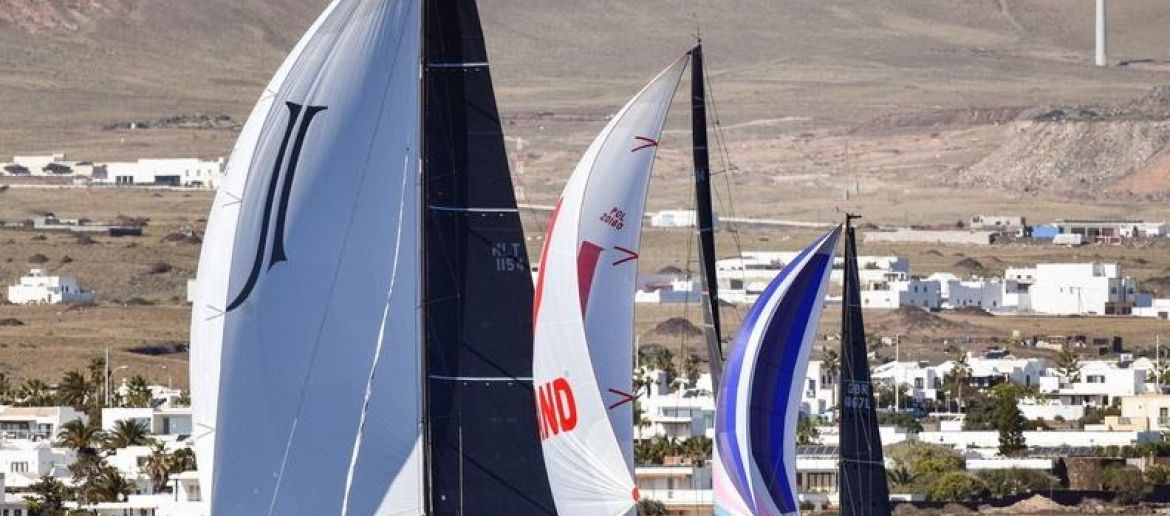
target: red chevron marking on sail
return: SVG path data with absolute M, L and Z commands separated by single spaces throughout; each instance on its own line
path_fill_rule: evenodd
M 603 248 L 591 242 L 583 241 L 578 254 L 577 265 L 577 272 L 581 313 L 585 314 L 595 271 Z
M 541 305 L 546 267 L 547 261 L 546 260 L 552 237 L 563 199 L 559 199 L 551 215 L 547 224 L 547 237 L 541 250 L 540 265 L 534 294 L 533 313 L 533 323 L 535 324 Z
M 660 143 L 656 140 L 648 137 L 640 136 L 634 136 L 636 146 L 630 152 L 636 152 L 647 148 L 658 147 Z
M 639 254 L 633 251 L 620 246 L 615 246 L 613 250 L 619 251 L 628 255 L 625 257 L 612 263 L 613 267 L 639 258 Z
M 616 394 L 622 398 L 618 401 L 608 406 L 607 409 L 610 410 L 627 403 L 631 403 L 635 401 L 636 397 L 632 394 L 616 389 L 610 388 L 607 390 L 611 393 Z

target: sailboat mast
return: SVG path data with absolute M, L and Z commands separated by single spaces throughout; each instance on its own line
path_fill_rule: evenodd
M 721 325 L 719 309 L 718 286 L 715 263 L 714 222 L 711 198 L 709 155 L 708 146 L 705 89 L 702 46 L 701 41 L 691 50 L 692 66 L 691 89 L 693 154 L 697 218 L 696 222 L 699 238 L 699 256 L 703 271 L 703 291 L 701 299 L 713 391 L 716 395 L 721 381 L 723 362 L 721 343 Z
M 841 512 L 842 516 L 890 515 L 888 488 L 882 447 L 868 361 L 862 310 L 855 232 L 851 222 L 858 216 L 846 215 L 846 229 L 841 338 L 841 383 L 839 404 L 840 424 L 840 444 L 839 487 Z

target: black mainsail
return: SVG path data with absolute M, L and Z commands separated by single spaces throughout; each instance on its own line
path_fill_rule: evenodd
M 723 362 L 718 290 L 715 260 L 714 221 L 711 197 L 710 172 L 707 129 L 705 82 L 702 45 L 700 41 L 691 51 L 692 75 L 691 79 L 692 133 L 696 204 L 696 225 L 699 237 L 699 255 L 703 276 L 702 308 L 713 392 L 717 393 L 721 381 Z
M 424 166 L 424 293 L 427 467 L 430 514 L 555 514 L 541 450 L 532 393 L 532 283 L 522 227 L 517 208 L 475 0 L 433 0 L 424 5 Z
M 860 294 L 860 288 L 854 228 L 851 223 L 855 216 L 847 214 L 844 267 L 844 288 L 842 304 L 841 367 L 841 383 L 839 405 L 840 427 L 840 458 L 839 475 L 840 513 L 844 516 L 878 516 L 890 514 L 888 486 L 868 359 Z

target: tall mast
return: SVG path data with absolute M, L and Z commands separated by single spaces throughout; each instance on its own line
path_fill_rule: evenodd
M 516 203 L 476 0 L 426 0 L 423 24 L 423 289 L 425 445 L 428 513 L 448 515 L 555 514 L 543 459 L 532 393 L 532 282 L 521 222 Z
M 711 198 L 705 91 L 702 45 L 701 41 L 691 50 L 692 64 L 691 86 L 693 154 L 697 217 L 696 221 L 699 237 L 699 256 L 703 271 L 702 307 L 713 391 L 716 395 L 721 381 L 723 364 L 721 324 L 719 309 L 718 286 L 715 263 L 714 222 Z
M 861 303 L 855 234 L 851 222 L 858 216 L 846 215 L 846 229 L 841 338 L 841 384 L 839 404 L 840 424 L 840 447 L 839 484 L 841 516 L 890 515 L 888 487 L 868 360 Z

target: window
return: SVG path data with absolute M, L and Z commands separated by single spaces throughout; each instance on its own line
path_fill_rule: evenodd
M 924 383 L 923 378 L 915 378 L 914 383 L 914 385 L 916 389 L 920 389 L 924 388 Z
M 10 473 L 26 473 L 28 470 L 28 462 L 11 462 L 10 465 Z
M 815 391 L 816 387 L 816 384 L 814 379 L 809 379 L 808 382 L 808 390 L 811 392 Z
M 1103 375 L 1088 375 L 1086 378 L 1086 383 L 1105 383 L 1105 379 Z

